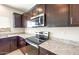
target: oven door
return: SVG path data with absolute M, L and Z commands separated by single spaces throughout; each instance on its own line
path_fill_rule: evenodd
M 39 48 L 38 44 L 35 43 L 28 39 L 26 39 L 26 42 L 31 45 L 37 48 Z

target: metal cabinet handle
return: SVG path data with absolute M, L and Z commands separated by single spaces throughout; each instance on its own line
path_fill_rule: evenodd
M 72 24 L 72 17 L 70 17 L 70 24 Z

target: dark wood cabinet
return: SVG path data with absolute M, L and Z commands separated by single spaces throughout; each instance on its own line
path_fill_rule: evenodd
M 24 38 L 18 36 L 18 39 L 17 44 L 18 48 L 21 48 L 26 46 L 27 44 Z
M 28 13 L 26 13 L 28 15 L 27 18 L 29 20 L 32 17 L 42 13 L 44 13 L 45 14 L 46 24 L 47 27 L 66 27 L 66 26 L 69 26 L 69 5 L 68 4 L 37 4 L 35 7 L 32 8 L 31 12 L 29 12 L 29 14 Z M 30 15 L 29 15 L 30 14 Z
M 0 55 L 6 54 L 10 52 L 10 39 L 9 39 L 4 38 L 0 39 Z
M 6 54 L 17 49 L 17 36 L 12 37 L 4 38 L 0 39 L 0 54 Z
M 27 49 L 26 46 L 28 45 L 24 38 L 18 36 L 17 47 L 24 53 L 22 54 L 26 54 Z
M 24 15 L 24 19 L 25 19 L 27 20 L 25 21 L 30 20 L 30 18 L 39 14 L 44 13 L 45 13 L 45 4 L 38 4 L 35 6 L 29 11 L 23 14 Z
M 42 13 L 45 13 L 45 4 L 38 4 L 32 8 L 31 9 L 31 10 L 23 14 L 25 20 L 24 20 L 26 24 L 28 20 L 29 21 L 32 19 L 30 18 L 38 15 Z M 28 24 L 24 25 L 27 26 L 27 25 Z
M 50 27 L 61 27 L 68 26 L 69 25 L 68 20 L 69 22 L 69 16 L 68 11 L 69 13 L 68 9 L 68 5 L 64 4 L 47 4 L 46 7 L 46 14 L 47 26 Z
M 32 11 L 29 11 L 29 12 L 24 15 L 26 15 L 26 19 L 29 20 L 31 20 L 32 15 Z
M 79 26 L 79 4 L 71 4 L 70 7 L 70 25 L 73 26 Z
M 22 37 L 16 36 L 12 36 L 14 37 L 2 38 L 0 40 L 0 55 L 2 55 L 10 53 L 10 52 L 22 47 L 26 46 L 27 43 L 25 41 Z
M 10 50 L 13 51 L 17 49 L 18 48 L 17 45 L 17 41 L 18 37 L 16 36 L 12 37 L 7 38 L 10 39 Z
M 14 27 L 19 28 L 20 28 L 24 27 L 24 23 L 23 16 L 22 14 L 14 13 L 13 12 L 14 18 Z
M 39 4 L 37 8 L 39 13 L 39 14 L 44 13 L 45 13 L 45 4 Z
M 49 51 L 41 47 L 39 47 L 39 55 L 56 55 L 56 54 Z
M 28 13 L 24 13 L 27 15 L 26 20 L 30 20 L 30 18 L 37 15 L 41 13 L 44 13 L 45 14 L 46 24 L 47 27 L 67 27 L 74 26 L 72 27 L 77 26 L 79 26 L 79 16 L 78 18 L 79 12 L 79 4 L 38 4 L 32 8 Z
M 1 55 L 6 54 L 12 51 L 17 49 L 17 37 L 16 36 L 14 37 L 2 38 L 0 40 L 0 53 Z
M 36 16 L 42 13 L 45 13 L 45 4 L 37 4 L 32 10 L 32 16 Z

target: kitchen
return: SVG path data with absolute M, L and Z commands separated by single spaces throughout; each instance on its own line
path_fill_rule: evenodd
M 0 40 L 1 38 L 0 45 L 0 55 L 21 55 L 19 54 L 24 55 L 79 55 L 79 51 L 78 53 L 79 47 L 79 35 L 78 37 L 79 33 L 79 29 L 78 25 L 79 27 L 79 22 L 78 17 L 79 13 L 78 8 L 79 10 L 79 5 L 77 4 L 36 4 L 32 5 L 28 4 L 22 5 L 23 4 L 18 5 L 14 4 L 16 5 L 7 4 L 4 4 L 0 5 L 0 10 L 1 8 L 0 13 L 1 13 L 0 16 L 1 16 L 0 18 L 4 20 L 0 21 Z M 41 41 L 40 43 L 39 39 L 45 41 Z M 23 8 L 27 8 L 28 10 L 28 11 L 25 9 Z M 29 41 L 30 40 L 32 41 Z M 36 43 L 38 44 L 35 44 Z

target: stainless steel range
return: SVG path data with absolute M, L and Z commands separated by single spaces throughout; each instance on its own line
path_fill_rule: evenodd
M 38 45 L 44 42 L 49 39 L 49 32 L 36 32 L 35 36 L 30 37 L 26 38 L 26 42 L 31 45 L 37 48 L 38 48 Z

